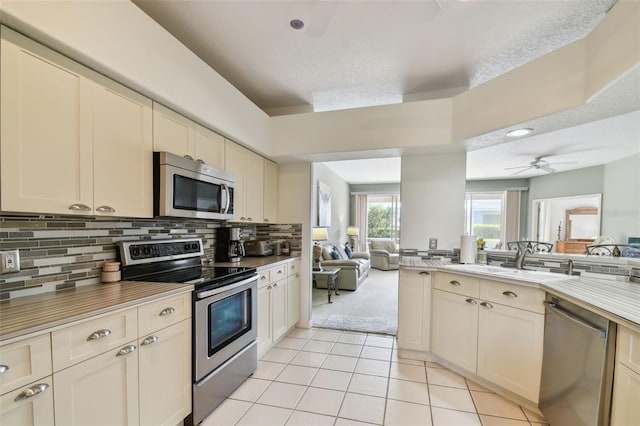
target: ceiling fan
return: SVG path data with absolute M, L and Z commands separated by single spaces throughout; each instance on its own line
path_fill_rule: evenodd
M 514 170 L 521 169 L 511 175 L 516 175 L 524 172 L 531 169 L 540 170 L 550 173 L 556 172 L 556 170 L 550 166 L 555 165 L 573 165 L 578 163 L 576 162 L 555 162 L 551 163 L 546 160 L 542 156 L 538 157 L 535 157 L 534 160 L 529 163 L 529 165 L 505 168 L 505 170 Z

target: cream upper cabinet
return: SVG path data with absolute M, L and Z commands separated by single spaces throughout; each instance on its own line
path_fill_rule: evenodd
M 616 351 L 616 362 L 615 366 L 612 405 L 611 426 L 619 426 L 636 425 L 640 424 L 640 390 L 640 332 L 632 330 L 619 324 Z
M 5 211 L 70 214 L 152 217 L 152 138 L 151 102 L 142 96 L 125 88 L 42 46 L 3 27 L 2 32 L 2 98 L 1 102 L 2 136 L 1 154 L 2 194 L 1 208 Z
M 54 426 L 53 383 L 50 375 L 42 379 L 7 393 L 0 396 L 0 425 L 41 426 Z
M 222 136 L 200 125 L 196 124 L 195 131 L 195 136 L 194 159 L 202 161 L 207 164 L 222 170 L 225 170 L 225 138 Z
M 226 170 L 233 174 L 234 178 L 234 221 L 240 221 L 255 222 L 259 223 L 263 221 L 263 210 L 264 190 L 263 186 L 264 172 L 264 158 L 250 151 L 239 145 L 227 140 L 225 144 L 225 162 Z
M 150 100 L 107 79 L 103 79 L 99 84 L 94 85 L 93 143 L 94 155 L 94 208 L 97 215 L 112 215 L 136 217 L 153 217 L 152 120 L 152 104 Z
M 401 269 L 399 273 L 398 302 L 402 308 L 398 313 L 398 348 L 421 351 L 430 351 L 430 333 L 431 323 L 430 319 L 431 311 L 431 273 L 427 271 L 422 271 L 405 269 Z
M 263 223 L 277 223 L 278 213 L 278 198 L 279 194 L 278 171 L 278 164 L 264 158 L 264 177 L 263 184 L 264 202 Z
M 166 151 L 181 156 L 187 156 L 193 159 L 195 147 L 195 123 L 183 116 L 157 103 L 153 102 L 153 151 Z
M 82 67 L 62 56 L 7 29 L 2 26 L 1 56 L 1 139 L 1 207 L 3 211 L 36 212 L 59 214 L 91 213 L 93 204 L 93 147 L 91 143 L 91 97 L 90 82 L 81 75 Z

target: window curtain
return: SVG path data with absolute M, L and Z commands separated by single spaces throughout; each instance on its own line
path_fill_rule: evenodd
M 367 194 L 357 194 L 353 195 L 354 199 L 355 213 L 354 215 L 355 219 L 355 226 L 359 228 L 359 234 L 356 243 L 355 251 L 362 252 L 368 251 L 367 248 L 367 237 L 368 233 L 367 231 L 368 213 Z

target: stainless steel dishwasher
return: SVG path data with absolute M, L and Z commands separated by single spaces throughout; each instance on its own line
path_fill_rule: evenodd
M 539 406 L 547 421 L 552 426 L 600 426 L 609 424 L 615 346 L 616 324 L 594 313 L 562 299 L 549 295 L 545 303 L 546 309 L 543 360 Z

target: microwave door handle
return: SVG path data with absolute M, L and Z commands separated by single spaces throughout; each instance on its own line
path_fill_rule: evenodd
M 223 203 L 221 203 L 225 206 L 222 212 L 222 214 L 226 214 L 228 211 L 230 204 L 230 198 L 229 189 L 227 185 L 223 183 L 221 185 L 223 197 Z

